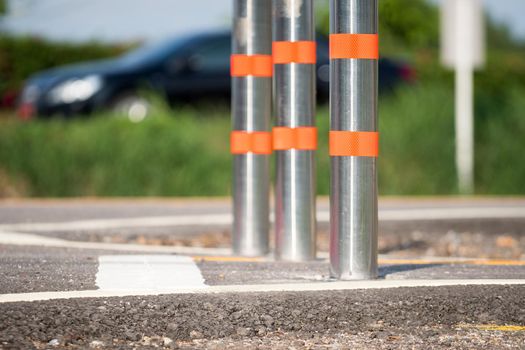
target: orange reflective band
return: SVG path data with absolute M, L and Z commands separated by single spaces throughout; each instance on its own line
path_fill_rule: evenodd
M 292 149 L 303 150 L 317 150 L 317 127 L 300 127 L 296 128 L 282 127 L 275 127 L 273 130 L 273 144 L 274 150 L 288 150 Z
M 245 55 L 235 54 L 231 56 L 231 77 L 243 77 L 247 76 L 264 77 L 271 77 L 273 72 L 272 67 L 272 55 Z
M 256 132 L 236 131 L 232 131 L 230 137 L 231 154 L 244 154 L 248 153 L 261 154 L 272 154 L 272 134 L 269 132 Z
M 379 59 L 379 49 L 378 34 L 330 34 L 330 59 Z
M 297 63 L 306 64 L 316 64 L 316 41 L 299 41 L 295 42 L 283 41 L 276 41 L 272 43 L 273 59 L 273 64 L 280 64 Z
M 330 131 L 329 136 L 329 152 L 330 156 L 351 156 L 374 157 L 378 157 L 379 145 L 379 132 L 366 132 L 344 131 Z

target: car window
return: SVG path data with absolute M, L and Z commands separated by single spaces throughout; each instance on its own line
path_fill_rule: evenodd
M 183 37 L 175 40 L 168 40 L 157 42 L 147 44 L 138 48 L 127 53 L 121 57 L 121 63 L 131 65 L 140 64 L 145 64 L 164 59 L 171 53 L 181 48 L 188 43 L 188 37 Z
M 229 71 L 231 46 L 229 38 L 222 38 L 218 39 L 207 41 L 195 49 L 194 53 L 190 58 L 190 63 L 193 69 L 204 72 L 208 72 Z

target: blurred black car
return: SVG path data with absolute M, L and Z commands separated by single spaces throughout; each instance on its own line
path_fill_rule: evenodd
M 48 117 L 56 115 L 69 116 L 80 114 L 87 114 L 98 110 L 111 109 L 123 112 L 132 119 L 141 120 L 148 114 L 149 103 L 140 91 L 152 91 L 164 97 L 171 103 L 211 97 L 228 97 L 230 92 L 230 32 L 215 32 L 187 36 L 155 45 L 145 46 L 115 59 L 89 62 L 56 68 L 38 73 L 28 79 L 19 100 L 18 111 L 21 118 L 28 119 L 35 116 Z M 407 65 L 384 58 L 379 61 L 380 90 L 389 89 L 403 81 L 409 81 L 413 79 L 412 69 Z M 321 99 L 327 100 L 329 73 L 328 40 L 324 37 L 319 37 L 317 48 L 317 91 Z

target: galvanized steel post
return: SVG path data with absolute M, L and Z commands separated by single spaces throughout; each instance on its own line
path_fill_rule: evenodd
M 271 0 L 234 0 L 234 19 L 232 37 L 232 151 L 234 155 L 233 176 L 233 249 L 235 254 L 246 256 L 255 256 L 267 254 L 269 250 L 269 161 L 271 150 L 271 91 L 272 87 L 271 34 Z
M 276 247 L 276 259 L 292 261 L 307 261 L 315 258 L 315 240 L 316 230 L 315 207 L 315 152 L 317 137 L 315 126 L 315 64 L 316 54 L 313 0 L 273 0 L 274 10 L 274 39 L 273 48 L 274 70 L 274 99 L 276 124 L 273 135 L 274 150 L 276 154 L 275 215 Z
M 330 89 L 330 152 L 331 156 L 330 247 L 331 277 L 342 279 L 369 279 L 377 277 L 377 240 L 378 222 L 376 161 L 378 136 L 377 131 L 377 114 L 378 62 L 377 42 L 378 14 L 377 0 L 331 0 L 331 25 L 330 48 L 331 66 Z

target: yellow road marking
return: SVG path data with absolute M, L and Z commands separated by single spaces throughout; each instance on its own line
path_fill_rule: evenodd
M 525 266 L 525 261 L 521 260 L 476 260 L 471 262 L 471 264 L 478 265 L 499 265 L 518 266 Z
M 379 264 L 384 265 L 458 265 L 456 264 L 469 265 L 496 266 L 525 266 L 525 260 L 492 260 L 488 259 L 456 260 L 422 259 L 382 258 L 379 260 Z M 272 260 L 264 257 L 249 257 L 227 256 L 193 256 L 193 259 L 197 261 L 235 262 L 257 262 L 270 261 Z
M 449 264 L 452 262 L 450 261 L 440 260 L 436 260 L 414 259 L 399 259 L 395 258 L 391 259 L 382 258 L 384 259 L 379 259 L 379 264 L 384 265 L 418 265 L 439 264 Z
M 206 261 L 227 262 L 261 262 L 265 260 L 264 258 L 258 257 L 246 257 L 226 256 L 193 256 L 192 258 L 196 261 Z
M 471 265 L 496 266 L 525 266 L 525 261 L 521 260 L 491 260 L 487 259 L 467 260 L 443 260 L 435 259 L 437 260 L 429 259 L 379 259 L 379 264 L 386 265 L 400 265 L 404 264 L 411 265 L 452 265 L 456 264 Z
M 495 331 L 514 332 L 520 332 L 525 331 L 525 326 L 511 325 L 496 325 L 492 324 L 482 325 L 469 325 L 461 324 L 463 325 L 458 325 L 462 328 L 475 328 L 480 330 L 489 331 Z

